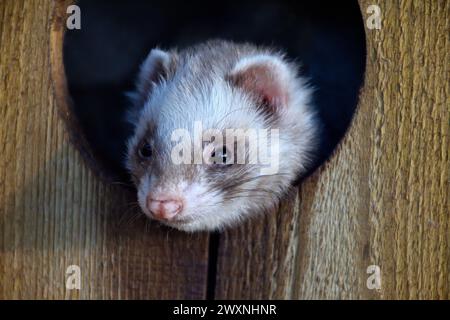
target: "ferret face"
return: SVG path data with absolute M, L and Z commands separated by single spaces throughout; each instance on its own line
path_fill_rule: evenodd
M 251 215 L 275 207 L 294 179 L 305 170 L 314 148 L 316 131 L 313 114 L 308 106 L 310 92 L 281 56 L 251 47 L 222 42 L 200 46 L 189 51 L 180 53 L 152 50 L 142 67 L 134 96 L 134 115 L 135 132 L 128 144 L 127 165 L 137 189 L 138 201 L 143 212 L 149 217 L 183 231 L 216 230 L 231 225 Z

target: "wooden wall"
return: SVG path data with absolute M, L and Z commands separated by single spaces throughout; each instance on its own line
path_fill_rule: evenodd
M 406 299 L 411 298 L 450 299 L 449 138 L 449 40 L 450 2 L 445 0 L 428 1 L 410 0 L 360 0 L 363 15 L 367 18 L 366 8 L 371 4 L 378 4 L 382 14 L 382 30 L 366 30 L 368 51 L 366 79 L 357 114 L 347 136 L 330 161 L 302 185 L 300 189 L 282 204 L 279 211 L 212 238 L 209 234 L 187 234 L 150 224 L 135 216 L 136 209 L 131 197 L 120 186 L 99 180 L 70 141 L 64 118 L 68 118 L 67 109 L 59 103 L 64 92 L 64 76 L 61 72 L 61 41 L 65 23 L 67 1 L 31 0 L 2 0 L 0 4 L 0 298 L 88 299 L 129 298 L 151 299 L 164 298 L 277 298 L 281 299 L 342 298 Z M 65 289 L 66 267 L 79 264 L 82 273 L 81 290 Z M 366 285 L 368 265 L 379 265 L 381 272 L 381 290 L 369 290 Z

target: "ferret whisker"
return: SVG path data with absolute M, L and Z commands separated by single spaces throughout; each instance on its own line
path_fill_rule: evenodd
M 238 176 L 236 179 L 228 179 L 228 183 L 223 184 L 217 187 L 216 190 L 220 191 L 224 191 L 235 188 L 240 185 L 244 184 L 245 183 L 251 182 L 258 179 L 264 178 L 270 176 L 275 176 L 273 175 L 261 175 L 263 176 L 248 177 L 250 178 L 241 179 L 240 180 Z M 286 174 L 281 173 L 279 174 L 274 174 L 278 176 L 288 175 Z
M 145 214 L 143 214 L 143 213 L 138 206 L 135 206 L 128 208 L 118 221 L 118 225 L 121 227 L 127 227 L 129 226 L 140 217 Z M 131 211 L 131 216 L 130 214 Z
M 148 233 L 150 232 L 150 221 L 149 219 L 145 219 L 145 232 Z
M 131 208 L 139 208 L 139 203 L 136 201 L 131 201 L 133 202 L 128 202 L 119 206 L 118 209 L 121 210 L 123 209 L 128 210 Z
M 117 206 L 116 210 L 119 212 L 120 216 L 118 224 L 121 225 L 127 217 L 128 214 L 132 211 L 141 211 L 140 207 L 139 202 L 135 201 L 128 201 L 126 202 L 121 204 Z
M 131 183 L 127 183 L 119 181 L 115 181 L 108 183 L 111 185 L 119 185 L 129 187 L 133 187 L 134 189 L 134 185 Z
M 238 111 L 248 109 L 244 107 L 241 108 L 238 108 L 234 109 L 231 111 L 227 113 L 227 114 L 217 121 L 213 127 L 216 128 L 218 127 L 221 122 L 225 120 L 225 118 L 232 114 L 233 113 Z

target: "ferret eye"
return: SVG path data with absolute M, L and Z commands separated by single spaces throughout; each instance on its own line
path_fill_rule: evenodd
M 152 149 L 151 145 L 147 142 L 144 142 L 141 146 L 138 151 L 138 154 L 141 159 L 148 160 L 152 155 Z
M 227 163 L 229 155 L 231 154 L 228 151 L 228 150 L 225 145 L 221 148 L 223 149 L 216 152 L 216 150 L 214 150 L 211 154 L 211 159 L 212 159 L 214 164 L 226 165 L 229 166 L 233 164 L 231 163 Z

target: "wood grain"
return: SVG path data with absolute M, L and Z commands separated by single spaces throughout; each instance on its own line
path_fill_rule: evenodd
M 350 130 L 331 160 L 288 197 L 277 212 L 248 222 L 244 226 L 220 234 L 215 293 L 215 298 L 344 299 L 371 298 L 375 299 L 450 298 L 449 145 L 449 41 L 450 1 L 360 0 L 363 13 L 369 4 L 378 4 L 382 12 L 382 30 L 367 30 L 367 72 L 358 110 Z M 132 196 L 118 186 L 104 182 L 91 169 L 93 162 L 81 137 L 70 136 L 69 130 L 73 124 L 67 104 L 60 48 L 64 29 L 65 9 L 70 1 L 29 0 L 25 1 L 2 0 L 0 7 L 0 299 L 92 299 L 149 299 L 206 298 L 209 234 L 189 235 L 146 223 L 137 216 Z M 81 290 L 65 290 L 66 268 L 71 264 L 80 265 L 82 274 Z M 369 290 L 366 285 L 368 265 L 377 265 L 381 267 L 382 285 L 380 290 Z
M 278 212 L 225 233 L 220 240 L 217 277 L 216 298 L 223 299 L 273 298 L 282 299 L 449 299 L 450 240 L 449 217 L 449 66 L 449 41 L 450 2 L 446 1 L 360 1 L 363 14 L 367 19 L 366 8 L 372 4 L 378 4 L 382 14 L 382 30 L 366 30 L 368 52 L 365 85 L 362 91 L 357 114 L 350 130 L 330 161 L 303 185 L 294 199 L 285 203 Z M 366 283 L 369 276 L 366 272 L 368 265 L 378 265 L 381 269 L 381 290 L 368 290 Z
M 0 299 L 62 299 L 69 298 L 90 299 L 127 298 L 153 299 L 206 298 L 208 234 L 189 235 L 153 225 L 147 226 L 141 218 L 133 221 L 137 211 L 135 205 L 129 204 L 134 199 L 120 187 L 103 182 L 95 175 L 69 140 L 64 118 L 64 108 L 58 111 L 51 73 L 51 40 L 62 39 L 67 2 L 31 0 L 23 1 L 8 0 L 0 2 L 0 229 Z M 65 290 L 66 268 L 71 265 L 79 265 L 81 269 L 81 290 Z

